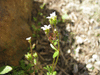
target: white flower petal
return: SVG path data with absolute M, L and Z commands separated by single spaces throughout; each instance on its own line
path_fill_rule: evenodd
M 42 26 L 41 29 L 45 30 L 44 26 L 43 28 Z
M 54 12 L 51 14 L 50 15 L 51 17 L 56 16 L 56 13 Z
M 47 30 L 51 28 L 50 25 L 46 26 L 48 25 L 44 25 L 44 27 L 40 27 L 42 28 L 40 29 Z
M 51 16 L 45 17 L 49 19 L 56 17 L 54 16 L 56 16 L 56 12 L 54 12 L 49 15 Z
M 49 25 L 48 24 L 47 29 L 50 29 L 52 27 Z
M 31 38 L 32 37 L 28 37 L 27 39 L 26 37 L 26 40 L 30 40 Z
M 45 17 L 49 19 L 52 17 L 47 16 L 49 17 Z
M 58 50 L 51 44 L 50 43 L 51 48 L 55 50 Z
M 50 23 L 48 26 L 49 27 L 51 27 Z
M 44 25 L 45 29 L 47 26 L 48 25 Z

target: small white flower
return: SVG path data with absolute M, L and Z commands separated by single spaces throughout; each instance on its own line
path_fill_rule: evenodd
M 30 40 L 31 38 L 32 37 L 28 37 L 27 39 L 26 37 L 26 40 Z
M 44 25 L 44 27 L 40 27 L 42 28 L 40 29 L 47 30 L 51 28 L 50 23 L 47 27 L 47 25 Z
M 49 19 L 53 18 L 53 20 L 56 15 L 56 12 L 54 12 L 49 15 L 51 16 L 45 17 Z

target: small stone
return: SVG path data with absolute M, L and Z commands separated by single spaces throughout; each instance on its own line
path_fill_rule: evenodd
M 75 51 L 78 53 L 81 48 L 79 47 L 77 47 Z
M 86 67 L 87 68 L 89 69 L 93 67 L 93 65 L 91 64 L 87 64 Z
M 71 53 L 71 52 L 70 48 L 67 52 L 67 53 Z
M 98 62 L 95 62 L 95 64 L 100 66 L 100 61 L 96 61 Z
M 93 59 L 97 59 L 98 57 L 95 53 L 92 57 Z
M 78 65 L 76 64 L 75 63 L 73 67 L 74 71 L 72 72 L 77 73 L 78 71 Z
M 94 21 L 94 19 L 92 19 L 91 18 L 90 23 L 93 23 Z
M 77 36 L 76 35 L 76 40 L 77 44 L 82 44 L 84 41 L 81 37 Z
M 92 59 L 89 59 L 88 61 L 89 63 L 92 62 Z

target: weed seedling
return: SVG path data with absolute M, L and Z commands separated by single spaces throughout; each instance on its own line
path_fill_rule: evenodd
M 35 58 L 33 52 L 34 47 L 35 49 L 35 44 L 31 45 L 31 37 L 27 37 L 29 38 L 26 38 L 26 41 L 27 39 L 30 45 L 30 52 L 32 53 L 27 53 L 27 55 L 25 55 L 26 57 L 31 63 L 32 64 L 34 65 L 34 74 L 35 72 L 36 66 L 35 68 L 36 64 L 34 60 L 35 60 Z
M 46 17 L 49 19 L 50 24 L 48 25 L 43 25 L 45 26 L 40 28 L 43 29 L 47 37 L 50 42 L 50 44 L 51 48 L 55 50 L 54 54 L 53 55 L 53 61 L 52 66 L 48 67 L 47 65 L 45 68 L 47 71 L 48 69 L 47 75 L 56 75 L 56 72 L 54 71 L 57 63 L 58 62 L 60 47 L 59 38 L 59 34 L 56 27 L 57 21 L 57 17 L 55 13 L 54 11 L 51 15 L 50 13 L 50 16 Z M 52 33 L 50 33 L 50 28 L 52 28 Z
M 33 31 L 34 29 L 34 34 L 31 35 L 34 37 L 39 37 L 39 35 L 38 34 L 41 29 L 40 28 L 36 28 L 36 26 L 32 25 Z M 42 24 L 40 23 L 39 21 L 38 25 Z
M 59 34 L 56 27 L 57 21 L 57 17 L 55 13 L 54 11 L 52 14 L 49 15 L 51 16 L 45 17 L 49 19 L 50 24 L 48 25 L 43 25 L 45 26 L 40 28 L 43 29 L 45 33 L 45 34 L 50 42 L 51 49 L 52 48 L 55 52 L 53 54 L 53 61 L 52 66 L 48 66 L 48 64 L 46 67 L 42 67 L 48 71 L 46 74 L 47 75 L 56 75 L 57 73 L 58 72 L 54 71 L 58 61 L 59 57 L 60 47 L 59 38 Z M 28 53 L 24 56 L 28 59 L 26 60 L 29 60 L 31 64 L 31 67 L 34 67 L 34 74 L 37 72 L 38 72 L 39 69 L 37 69 L 37 56 L 38 58 L 37 53 L 33 53 L 32 49 L 34 49 L 35 45 L 36 44 L 31 45 L 31 37 L 25 39 L 28 40 L 28 41 L 30 45 L 30 53 Z M 37 32 L 41 30 L 39 29 L 37 29 L 33 24 L 32 26 L 34 31 Z M 50 29 L 51 27 L 52 31 L 50 33 Z M 33 34 L 34 36 L 36 35 L 34 34 Z M 22 67 L 25 68 L 25 66 Z M 33 70 L 31 71 L 32 73 L 33 71 Z
M 41 17 L 43 14 L 44 13 L 38 12 L 38 13 Z
M 45 3 L 44 3 L 39 7 L 42 9 L 44 9 Z
M 33 17 L 34 21 L 37 21 L 37 18 L 35 17 Z
M 65 14 L 63 15 L 62 16 L 62 21 L 65 22 L 65 19 L 69 18 L 68 17 L 68 16 L 69 15 Z
M 52 72 L 53 69 L 51 65 L 49 68 L 48 64 L 46 67 L 42 67 L 48 71 L 47 74 L 48 75 L 56 75 L 58 73 L 56 71 Z

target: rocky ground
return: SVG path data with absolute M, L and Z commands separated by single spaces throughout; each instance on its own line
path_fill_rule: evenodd
M 49 22 L 44 18 L 54 11 L 56 11 L 58 18 L 59 21 L 57 25 L 58 30 L 60 33 L 60 39 L 61 49 L 63 53 L 64 54 L 60 56 L 56 69 L 56 71 L 59 73 L 56 75 L 100 75 L 100 37 L 100 16 L 100 12 L 99 14 L 100 8 L 99 9 L 100 4 L 99 1 L 93 0 L 83 0 L 85 1 L 77 0 L 39 0 L 35 0 L 33 3 L 34 7 L 33 12 L 33 17 L 37 17 L 38 18 L 38 22 L 37 22 L 33 20 L 33 24 L 36 25 L 40 22 L 42 27 L 45 24 L 47 24 L 48 26 Z M 35 39 L 36 47 L 36 49 L 34 49 L 38 52 L 40 59 L 39 57 L 40 62 L 41 60 L 42 66 L 47 64 L 48 65 L 52 64 L 52 58 L 53 50 L 50 48 L 49 43 L 49 42 L 46 37 L 44 32 L 41 30 L 40 34 L 39 32 L 40 37 Z M 62 22 L 62 16 L 65 15 L 66 13 L 67 15 L 65 18 L 65 22 Z M 45 3 L 44 9 L 40 9 L 40 6 L 44 4 L 42 3 Z M 38 16 L 39 11 L 43 13 L 43 16 Z

